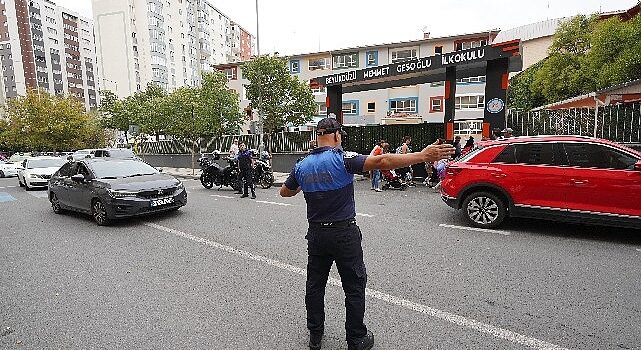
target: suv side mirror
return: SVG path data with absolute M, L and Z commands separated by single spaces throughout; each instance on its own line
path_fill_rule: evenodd
M 639 160 L 634 166 L 634 170 L 641 171 L 641 160 Z
M 84 175 L 80 174 L 76 174 L 72 176 L 71 175 L 71 180 L 75 182 L 80 183 L 85 181 L 85 179 Z

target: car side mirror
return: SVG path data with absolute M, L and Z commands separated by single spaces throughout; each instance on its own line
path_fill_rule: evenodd
M 71 180 L 75 182 L 80 183 L 85 181 L 85 179 L 84 175 L 80 174 L 76 174 L 76 175 L 71 176 Z
M 634 169 L 638 171 L 641 171 L 641 160 L 639 161 L 634 165 Z

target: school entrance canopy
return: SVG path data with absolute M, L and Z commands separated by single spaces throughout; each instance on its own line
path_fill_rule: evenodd
M 486 76 L 484 119 L 483 135 L 489 137 L 491 128 L 505 128 L 505 107 L 509 73 L 522 70 L 522 58 L 520 54 L 520 39 L 480 47 L 391 64 L 319 77 L 313 80 L 312 84 L 327 87 L 327 113 L 336 115 L 342 124 L 342 93 L 349 93 L 445 81 L 445 121 L 448 141 L 453 139 L 455 112 L 456 80 L 469 77 Z

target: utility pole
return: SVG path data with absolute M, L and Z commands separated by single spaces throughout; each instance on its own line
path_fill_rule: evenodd
M 256 16 L 256 32 L 257 52 L 257 56 L 260 56 L 260 44 L 259 25 L 259 11 L 258 0 L 255 0 Z

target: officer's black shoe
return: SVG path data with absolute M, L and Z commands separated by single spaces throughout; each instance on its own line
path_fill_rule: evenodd
M 320 350 L 322 345 L 323 332 L 310 332 L 309 348 L 313 350 Z
M 251 199 L 256 199 L 256 195 L 254 194 L 252 194 L 251 197 Z
M 374 345 L 374 336 L 372 332 L 368 331 L 365 337 L 361 338 L 357 341 L 354 343 L 348 343 L 348 350 L 371 350 Z
M 248 194 L 244 194 L 239 198 L 246 198 L 250 196 Z

